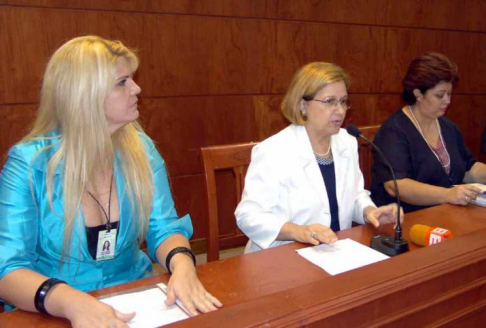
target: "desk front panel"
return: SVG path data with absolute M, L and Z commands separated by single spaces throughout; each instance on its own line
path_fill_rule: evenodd
M 389 267 L 388 263 L 373 265 L 338 276 L 333 277 L 297 254 L 294 250 L 308 246 L 300 243 L 292 243 L 287 245 L 206 264 L 197 267 L 198 274 L 207 289 L 224 303 L 225 307 L 215 313 L 184 321 L 184 325 L 201 321 L 204 317 L 221 322 L 235 315 L 235 309 L 244 314 L 246 308 L 265 310 L 265 305 L 268 301 L 283 312 L 288 311 L 295 312 L 299 309 L 303 311 L 301 303 L 298 309 L 291 307 L 296 305 L 285 297 L 298 294 L 300 299 L 308 297 L 303 291 L 308 290 L 312 295 L 308 305 L 313 302 L 322 307 L 322 302 L 329 302 L 326 297 L 330 293 L 323 291 L 316 295 L 311 292 L 320 286 L 331 286 L 336 295 L 349 288 L 365 288 L 364 286 L 347 280 L 342 281 L 342 276 L 361 272 L 365 275 L 370 269 L 373 276 L 377 274 L 373 268 Z M 486 209 L 474 206 L 463 207 L 448 205 L 442 205 L 417 212 L 408 214 L 403 225 L 404 237 L 409 238 L 409 230 L 412 225 L 418 223 L 450 229 L 457 238 L 486 228 Z M 0 327 L 19 327 L 19 325 L 60 327 L 69 326 L 67 321 L 18 310 L 0 315 Z M 368 245 L 371 236 L 377 233 L 392 234 L 393 228 L 390 223 L 376 230 L 369 225 L 356 227 L 337 233 L 340 239 L 349 238 Z M 164 274 L 159 276 L 144 279 L 92 292 L 93 296 L 99 296 L 128 291 L 135 288 L 154 285 L 160 282 L 168 283 L 169 274 Z M 401 264 L 406 267 L 415 265 L 413 258 L 409 263 Z M 408 254 L 394 258 L 409 257 L 414 254 Z M 252 323 L 247 324 L 264 324 L 260 320 Z M 422 262 L 427 260 L 427 255 L 422 255 Z M 411 244 L 411 250 L 418 249 L 415 245 Z M 283 322 L 273 321 L 277 326 Z M 290 317 L 282 316 L 288 320 L 292 321 Z M 272 313 L 273 309 L 267 309 Z M 246 325 L 243 319 L 242 325 Z

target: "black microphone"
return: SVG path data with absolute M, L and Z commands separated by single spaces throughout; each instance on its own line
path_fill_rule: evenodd
M 371 145 L 384 161 L 392 176 L 394 183 L 396 194 L 398 209 L 395 230 L 395 236 L 394 238 L 384 235 L 377 235 L 372 237 L 370 244 L 371 248 L 389 256 L 394 256 L 409 251 L 409 247 L 408 242 L 404 239 L 402 239 L 402 229 L 400 219 L 400 201 L 399 190 L 393 169 L 388 160 L 379 147 L 377 147 L 374 143 L 364 136 L 356 126 L 350 124 L 347 128 L 347 132 L 354 137 L 363 139 Z

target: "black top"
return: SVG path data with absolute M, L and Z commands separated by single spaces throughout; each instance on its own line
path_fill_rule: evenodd
M 445 116 L 438 119 L 445 145 L 451 160 L 449 176 L 444 170 L 441 164 L 410 119 L 400 109 L 391 116 L 379 129 L 374 139 L 374 143 L 381 149 L 393 167 L 397 179 L 409 178 L 419 182 L 448 188 L 456 184 L 462 183 L 466 172 L 470 170 L 477 160 L 465 145 L 462 134 L 457 126 Z M 397 201 L 392 197 L 384 189 L 383 183 L 392 180 L 390 172 L 378 154 L 373 150 L 373 158 L 371 196 L 376 205 L 381 206 Z M 425 208 L 430 206 L 419 206 L 401 202 L 405 213 Z
M 99 232 L 105 230 L 106 230 L 106 224 L 103 224 L 98 226 L 92 227 L 86 227 L 87 238 L 88 248 L 90 254 L 95 261 L 96 259 L 97 246 L 98 240 Z M 111 229 L 118 229 L 118 225 L 119 221 L 115 221 L 117 222 L 111 222 Z
M 335 232 L 340 230 L 339 216 L 338 205 L 336 194 L 336 183 L 334 162 L 328 164 L 320 164 L 319 162 L 319 167 L 324 181 L 327 193 L 330 206 L 331 220 L 331 229 Z

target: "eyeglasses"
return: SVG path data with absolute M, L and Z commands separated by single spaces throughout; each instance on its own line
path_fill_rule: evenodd
M 332 98 L 324 100 L 312 99 L 304 99 L 307 101 L 315 101 L 319 102 L 323 104 L 325 108 L 330 109 L 337 108 L 339 103 L 343 109 L 348 110 L 351 108 L 351 101 L 348 99 L 341 99 Z

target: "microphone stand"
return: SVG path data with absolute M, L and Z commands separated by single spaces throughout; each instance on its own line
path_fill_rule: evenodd
M 388 160 L 381 150 L 372 142 L 361 133 L 357 128 L 353 126 L 359 134 L 357 135 L 366 141 L 367 141 L 380 156 L 384 161 L 388 168 L 391 173 L 394 183 L 396 194 L 398 208 L 397 215 L 395 230 L 395 234 L 394 238 L 384 235 L 379 235 L 373 236 L 370 243 L 370 247 L 380 252 L 389 256 L 393 256 L 401 254 L 409 251 L 409 246 L 408 241 L 402 238 L 402 229 L 400 219 L 400 201 L 399 190 L 395 175 L 392 167 Z M 355 137 L 357 136 L 353 133 L 349 133 Z

